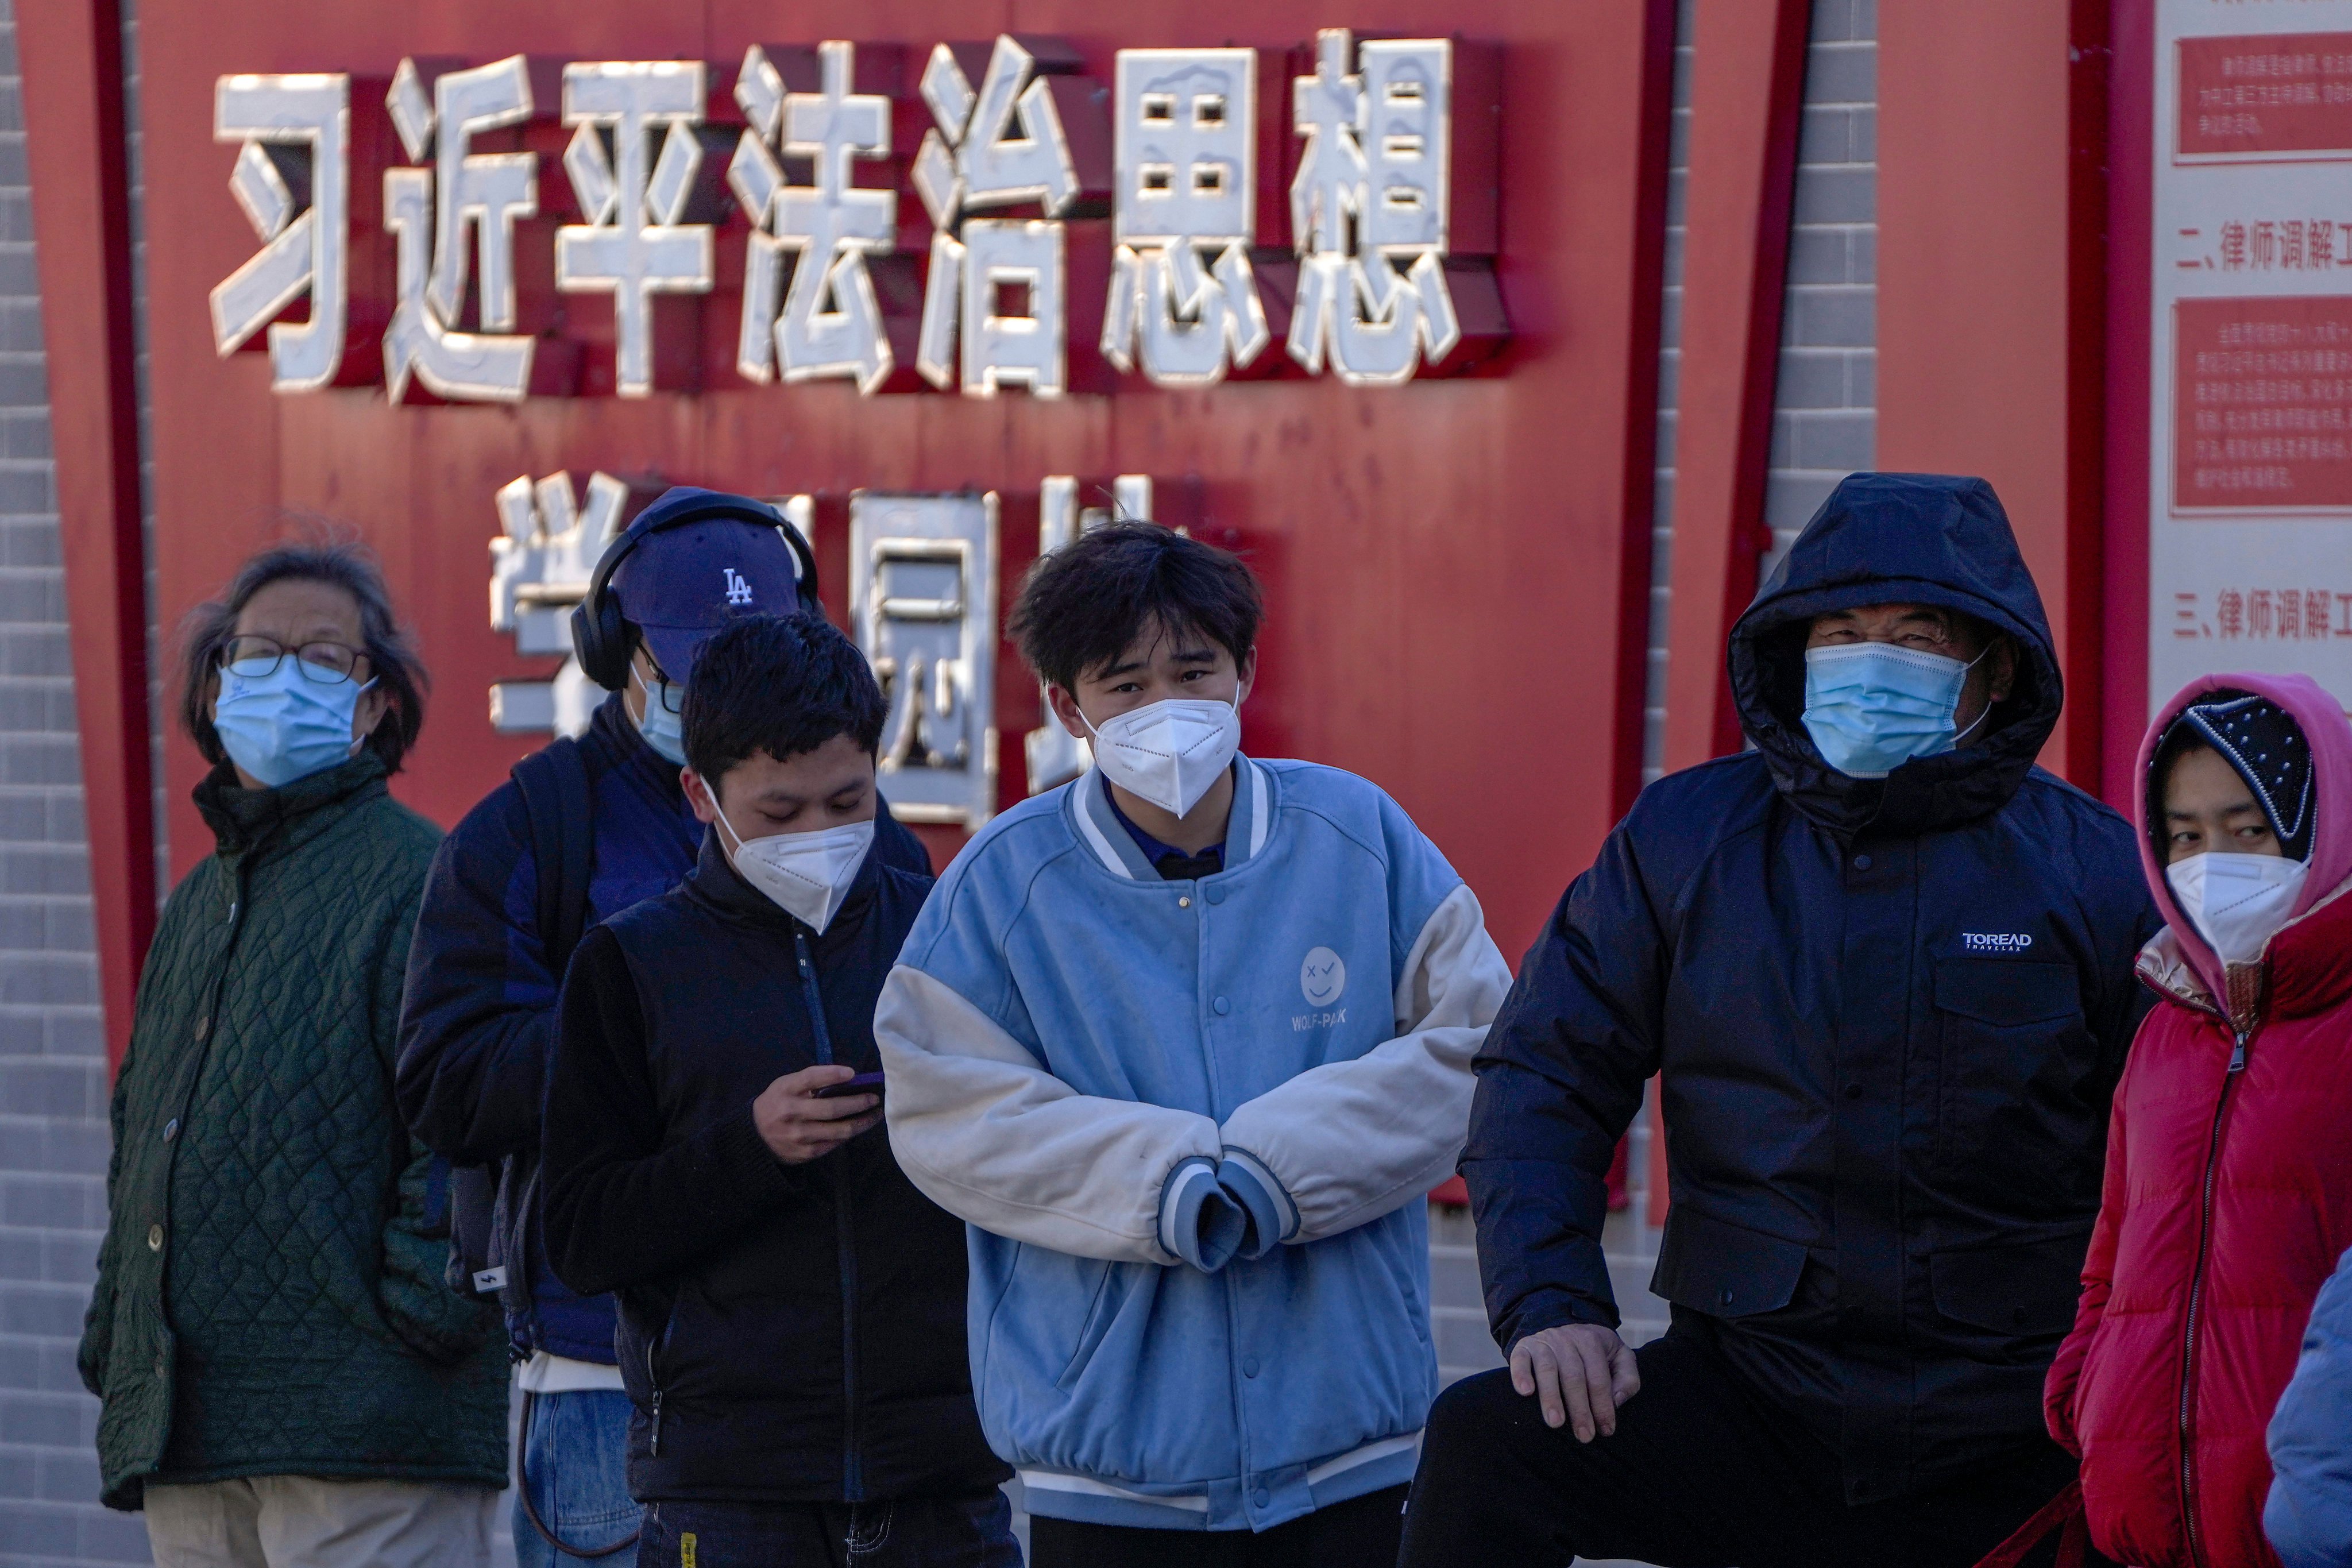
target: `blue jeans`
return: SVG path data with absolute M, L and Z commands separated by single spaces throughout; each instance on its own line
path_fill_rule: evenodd
M 569 1547 L 595 1551 L 625 1540 L 638 1528 L 639 1508 L 628 1492 L 626 1465 L 631 1404 L 626 1394 L 617 1391 L 590 1390 L 532 1395 L 523 1459 L 529 1501 L 545 1528 Z M 524 1506 L 525 1489 L 519 1486 L 513 1510 L 513 1535 L 520 1568 L 624 1568 L 632 1559 L 625 1550 L 595 1559 L 556 1551 L 534 1526 Z
M 1011 1505 L 1001 1489 L 980 1492 L 919 1496 L 857 1504 L 812 1503 L 740 1504 L 667 1500 L 646 1504 L 636 1568 L 1021 1568 L 1022 1557 L 1012 1529 Z

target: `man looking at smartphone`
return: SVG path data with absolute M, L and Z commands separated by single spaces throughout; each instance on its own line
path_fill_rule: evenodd
M 988 1451 L 972 1403 L 964 1339 L 966 1270 L 961 1226 L 908 1183 L 881 1131 L 878 1094 L 838 1091 L 879 1066 L 871 1026 L 877 996 L 931 882 L 875 856 L 876 752 L 886 707 L 865 659 L 840 632 L 814 617 L 747 616 L 703 645 L 684 703 L 685 795 L 707 829 L 697 865 L 679 887 L 617 915 L 582 938 L 564 984 L 545 1119 L 544 1234 L 552 1268 L 574 1290 L 617 1293 L 619 1364 L 632 1405 L 628 1484 L 644 1510 L 639 1564 L 892 1563 L 1018 1568 L 1001 1463 Z

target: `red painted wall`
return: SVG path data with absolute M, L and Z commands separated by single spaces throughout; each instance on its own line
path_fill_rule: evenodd
M 1202 528 L 1248 552 L 1270 584 L 1265 696 L 1245 713 L 1246 746 L 1357 769 L 1389 787 L 1450 855 L 1485 900 L 1499 941 L 1516 953 L 1628 800 L 1638 772 L 1670 0 L 1529 5 L 1364 0 L 1351 6 L 1217 3 L 1142 15 L 1082 4 L 828 5 L 728 0 L 663 8 L 609 0 L 341 8 L 288 0 L 158 8 L 142 18 L 159 613 L 170 626 L 297 511 L 348 521 L 379 550 L 437 681 L 424 738 L 399 793 L 437 820 L 452 822 L 533 742 L 489 731 L 487 683 L 550 674 L 552 661 L 522 659 L 486 622 L 493 489 L 520 473 L 643 472 L 759 494 L 989 486 L 1006 491 L 1006 584 L 1034 550 L 1034 488 L 1045 474 L 1138 472 L 1197 480 Z M 485 62 L 519 50 L 569 59 L 704 58 L 726 85 L 749 42 L 901 39 L 916 47 L 1009 29 L 1069 37 L 1105 84 L 1118 47 L 1237 42 L 1281 51 L 1332 24 L 1402 37 L 1447 30 L 1503 46 L 1500 286 L 1515 336 L 1499 374 L 1371 391 L 1296 378 L 1173 395 L 1123 377 L 1115 393 L 1050 403 L 925 395 L 860 399 L 845 383 L 753 389 L 719 372 L 703 395 L 533 401 L 520 407 L 388 407 L 379 387 L 275 397 L 261 354 L 214 355 L 205 296 L 255 248 L 225 184 L 236 149 L 211 140 L 213 80 L 222 72 L 331 69 L 387 77 L 404 53 Z M 181 873 L 209 847 L 185 796 L 202 766 L 183 737 L 167 746 L 172 866 Z M 1034 721 L 1016 676 L 1000 683 L 1005 773 L 1018 781 L 1019 731 Z M 844 540 L 821 528 L 820 548 L 837 616 Z M 563 180 L 551 160 L 541 167 L 542 199 Z M 1108 240 L 1073 235 L 1073 261 Z

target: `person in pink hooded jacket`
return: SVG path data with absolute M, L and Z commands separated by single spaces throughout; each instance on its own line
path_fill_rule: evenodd
M 2141 746 L 2144 868 L 2169 926 L 2144 949 L 2137 972 L 2161 1000 L 2140 1026 L 2113 1103 L 2103 1203 L 2086 1260 L 2077 1321 L 2048 1375 L 2045 1407 L 2053 1436 L 2077 1454 L 2091 1538 L 2102 1552 L 2141 1568 L 2276 1568 L 2262 1523 L 2271 1473 L 2263 1433 L 2292 1373 L 2315 1297 L 2352 1239 L 2352 729 L 2336 700 L 2306 677 L 2231 673 L 2196 680 L 2167 704 Z

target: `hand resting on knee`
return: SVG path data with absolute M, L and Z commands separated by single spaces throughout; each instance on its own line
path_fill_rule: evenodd
M 1519 1394 L 1538 1396 L 1545 1423 L 1554 1429 L 1570 1423 L 1579 1442 L 1590 1442 L 1595 1435 L 1612 1436 L 1616 1427 L 1616 1409 L 1640 1391 L 1640 1379 L 1633 1352 L 1612 1330 L 1596 1323 L 1552 1327 L 1524 1336 L 1512 1346 L 1508 1358 L 1513 1386 Z

